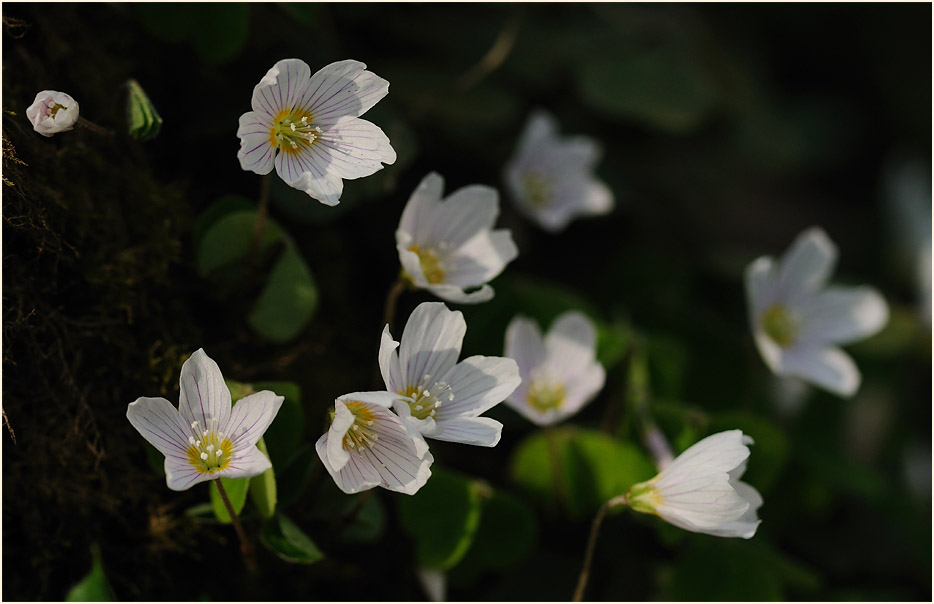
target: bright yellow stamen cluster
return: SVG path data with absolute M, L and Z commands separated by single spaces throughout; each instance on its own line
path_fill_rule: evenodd
M 186 453 L 191 465 L 202 474 L 213 474 L 225 469 L 230 465 L 232 453 L 232 444 L 226 435 L 217 431 L 217 422 L 211 419 L 209 429 L 202 430 L 198 421 L 191 423 L 194 435 L 189 437 L 189 447 Z
M 312 114 L 300 108 L 295 108 L 291 110 L 283 110 L 274 118 L 272 127 L 270 131 L 270 143 L 277 148 L 286 153 L 298 153 L 314 144 L 320 138 L 321 132 L 320 127 L 314 126 L 312 122 Z
M 345 403 L 347 409 L 351 412 L 354 417 L 354 422 L 349 428 L 343 438 L 342 444 L 344 449 L 363 451 L 363 449 L 372 447 L 378 439 L 378 435 L 373 428 L 375 424 L 375 415 L 364 403 L 354 401 Z
M 435 417 L 437 409 L 441 407 L 443 402 L 452 402 L 454 398 L 451 387 L 445 382 L 431 382 L 431 375 L 425 375 L 418 385 L 410 386 L 401 394 L 409 399 L 409 404 L 412 416 L 422 420 Z
M 413 245 L 409 247 L 409 251 L 413 252 L 419 256 L 420 266 L 427 282 L 431 284 L 437 284 L 443 282 L 445 276 L 445 272 L 442 267 L 441 259 L 439 255 L 434 249 L 428 248 L 422 248 L 417 245 Z

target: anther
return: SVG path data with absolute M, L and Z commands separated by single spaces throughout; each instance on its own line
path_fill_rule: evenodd
M 195 444 L 200 449 L 202 444 L 200 440 L 197 440 Z
M 301 123 L 304 125 L 307 125 L 308 120 L 307 116 L 303 116 L 301 119 Z
M 358 424 L 354 424 L 353 426 L 353 430 L 358 431 L 360 428 Z
M 294 123 L 291 123 L 290 126 L 291 131 L 295 132 L 296 131 L 296 127 Z
M 298 147 L 298 145 L 294 142 L 296 141 L 290 141 L 290 144 L 293 149 L 297 149 Z
M 190 445 L 195 445 L 196 442 L 194 438 L 190 436 L 188 440 Z
M 415 408 L 416 411 L 419 411 L 423 409 L 423 406 L 421 405 L 416 405 Z
M 207 460 L 208 458 L 208 454 L 203 452 L 200 454 L 200 458 L 203 460 Z
M 208 445 L 206 448 L 209 453 L 214 451 L 214 447 L 213 443 L 212 445 Z
M 198 421 L 193 421 L 191 424 L 191 426 L 193 429 L 198 427 L 199 423 Z

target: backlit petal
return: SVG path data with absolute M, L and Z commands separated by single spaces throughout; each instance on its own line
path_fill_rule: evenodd
M 406 385 L 410 387 L 418 385 L 426 375 L 438 379 L 452 368 L 457 362 L 466 328 L 466 324 L 461 311 L 451 311 L 443 303 L 427 302 L 419 305 L 411 314 L 404 329 L 399 350 L 400 363 Z
M 218 426 L 226 425 L 230 416 L 231 408 L 231 397 L 218 365 L 200 348 L 182 365 L 180 381 L 180 402 L 179 411 L 188 423 L 198 421 L 203 429 L 208 429 L 208 419 L 216 418 Z
M 356 117 L 362 115 L 388 93 L 389 82 L 369 71 L 365 71 L 366 64 L 353 60 L 343 60 L 325 66 L 313 75 L 299 102 L 300 106 L 310 111 L 316 124 L 324 125 L 333 123 L 344 117 Z

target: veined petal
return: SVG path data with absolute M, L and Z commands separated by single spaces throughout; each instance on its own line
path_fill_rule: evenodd
M 690 478 L 676 484 L 670 484 L 663 488 L 658 484 L 658 495 L 661 502 L 656 508 L 658 515 L 671 522 L 679 520 L 699 528 L 714 528 L 738 519 L 749 509 L 749 503 L 740 496 L 730 484 L 726 473 L 712 476 L 701 476 Z
M 393 407 L 399 417 L 405 425 L 409 426 L 420 435 L 431 437 L 440 432 L 440 428 L 433 417 L 427 417 L 423 419 L 418 418 L 412 415 L 409 403 L 405 401 L 400 400 L 395 402 Z
M 448 372 L 457 362 L 466 328 L 466 324 L 461 311 L 451 311 L 443 303 L 427 302 L 419 305 L 411 314 L 404 329 L 399 350 L 400 365 L 407 388 L 416 386 L 428 375 L 436 379 Z
M 396 153 L 393 149 L 388 138 L 380 128 L 368 121 L 356 118 L 342 120 L 322 132 L 319 139 L 309 148 L 308 152 L 317 156 L 317 163 L 326 167 L 328 172 L 345 179 L 354 179 L 370 175 L 383 168 L 383 164 L 393 164 L 396 159 Z
M 189 445 L 188 440 L 190 428 L 177 409 L 167 400 L 163 398 L 140 397 L 134 402 L 128 405 L 126 416 L 135 429 L 164 456 L 187 461 L 186 451 Z
M 669 484 L 681 483 L 686 476 L 694 476 L 700 474 L 720 474 L 724 475 L 738 467 L 749 455 L 749 450 L 746 444 L 753 442 L 739 430 L 730 430 L 706 437 L 686 450 L 680 455 L 658 475 L 658 485 L 660 489 Z
M 343 117 L 356 117 L 363 114 L 388 94 L 389 82 L 369 71 L 365 70 L 366 64 L 353 60 L 343 60 L 328 65 L 320 69 L 312 76 L 299 102 L 300 106 L 310 111 L 316 124 L 331 124 Z
M 477 355 L 463 360 L 440 379 L 450 385 L 453 401 L 443 401 L 437 412 L 436 419 L 441 422 L 457 417 L 475 417 L 501 402 L 514 391 L 521 381 L 515 360 L 509 358 L 481 356 Z
M 327 171 L 327 166 L 321 156 L 303 150 L 296 153 L 280 152 L 274 160 L 277 173 L 289 186 L 303 191 L 313 198 L 329 206 L 337 205 L 343 189 L 342 179 L 338 176 Z
M 788 250 L 782 257 L 778 271 L 778 288 L 784 300 L 793 305 L 801 296 L 815 291 L 824 285 L 832 272 L 837 256 L 837 248 L 820 227 L 811 227 L 799 235 Z
M 739 496 L 749 503 L 747 510 L 738 518 L 715 528 L 707 529 L 703 532 L 716 536 L 725 537 L 740 537 L 748 539 L 755 535 L 758 525 L 762 522 L 758 518 L 757 510 L 763 505 L 763 499 L 756 489 L 744 482 L 735 481 L 731 484 Z
M 408 200 L 401 216 L 399 227 L 399 231 L 408 234 L 409 240 L 404 243 L 406 247 L 411 243 L 425 243 L 434 219 L 434 207 L 440 202 L 444 184 L 443 178 L 435 172 L 431 172 L 422 179 Z M 397 230 L 397 244 L 401 245 L 399 232 Z
M 492 447 L 498 444 L 501 436 L 502 424 L 494 419 L 486 417 L 458 417 L 438 422 L 442 430 L 439 434 L 431 436 L 433 439 L 480 446 Z
M 800 330 L 801 336 L 811 343 L 847 343 L 857 341 L 870 336 L 882 329 L 888 320 L 888 307 L 884 299 L 876 289 L 868 286 L 854 287 L 830 286 L 805 302 L 799 309 L 803 320 Z
M 468 304 L 480 303 L 488 301 L 494 297 L 494 290 L 489 284 L 484 284 L 480 288 L 470 292 L 466 292 L 464 288 L 451 284 L 439 284 L 435 285 L 428 285 L 423 288 L 442 299 L 453 303 Z
M 381 478 L 381 486 L 391 490 L 413 495 L 426 482 L 431 473 L 429 468 L 434 459 L 426 448 L 417 446 L 422 437 L 413 438 L 410 431 L 399 418 L 386 408 L 373 409 L 377 419 L 373 428 L 379 438 L 369 447 L 352 452 L 352 457 L 369 462 Z
M 408 244 L 404 243 L 398 243 L 397 248 L 402 268 L 405 273 L 412 282 L 413 285 L 419 288 L 427 288 L 429 284 L 422 268 L 419 256 L 408 249 Z M 408 236 L 400 231 L 397 231 L 397 241 L 404 241 L 408 239 Z
M 266 74 L 255 87 L 251 103 L 254 111 L 266 114 L 272 119 L 284 110 L 291 110 L 304 95 L 309 85 L 310 67 L 303 61 L 293 58 L 278 61 Z
M 219 426 L 227 425 L 231 411 L 231 397 L 218 365 L 200 348 L 182 365 L 180 380 L 180 401 L 179 410 L 183 418 L 189 423 L 198 421 L 203 428 L 207 428 L 209 419 L 216 419 Z
M 354 424 L 355 418 L 341 398 L 335 400 L 335 414 L 326 436 L 328 436 L 325 452 L 327 457 L 327 466 L 334 471 L 340 471 L 350 459 L 350 454 L 344 447 L 343 440 L 348 430 Z
M 399 343 L 392 338 L 388 323 L 382 332 L 378 356 L 378 360 L 382 377 L 387 390 L 393 391 L 397 391 L 404 388 L 397 350 Z
M 546 363 L 556 376 L 560 376 L 565 382 L 569 381 L 591 364 L 595 357 L 596 343 L 596 331 L 591 321 L 584 315 L 577 311 L 568 311 L 559 316 L 553 323 L 544 339 L 544 344 L 547 352 Z
M 518 251 L 509 230 L 482 230 L 461 246 L 445 265 L 445 283 L 462 287 L 471 287 L 483 284 L 499 275 L 508 263 L 517 257 Z
M 458 248 L 482 231 L 491 229 L 499 213 L 499 203 L 497 190 L 484 185 L 470 185 L 459 189 L 442 201 L 440 214 L 432 226 L 432 231 L 428 237 L 428 242 L 443 242 L 453 248 Z
M 328 440 L 329 434 L 325 432 L 316 443 L 316 450 L 321 461 L 340 489 L 347 494 L 354 494 L 380 485 L 381 479 L 375 468 L 357 459 L 350 459 L 339 469 L 335 469 L 330 461 L 328 453 L 329 444 Z
M 276 150 L 270 139 L 272 126 L 271 122 L 267 123 L 267 119 L 264 114 L 253 112 L 247 112 L 240 117 L 239 126 L 237 134 L 240 139 L 240 148 L 238 156 L 242 169 L 265 175 L 273 169 Z
M 217 474 L 202 473 L 193 466 L 187 458 L 183 460 L 172 457 L 166 457 L 164 468 L 166 475 L 167 486 L 172 490 L 179 491 L 187 490 L 193 485 L 211 480 L 218 476 Z
M 532 370 L 543 362 L 546 356 L 543 339 L 540 328 L 534 321 L 522 316 L 515 316 L 507 327 L 505 338 L 505 356 L 512 358 L 517 362 L 518 368 L 523 381 L 511 398 L 516 397 L 524 398 L 528 378 Z
M 240 400 L 233 406 L 228 423 L 222 431 L 230 437 L 234 451 L 253 447 L 263 435 L 276 416 L 285 398 L 265 389 L 250 395 Z
M 800 346 L 786 350 L 782 358 L 781 374 L 799 377 L 843 397 L 849 397 L 855 394 L 859 387 L 861 380 L 861 374 L 850 356 L 838 348 L 824 347 Z
M 254 445 L 235 451 L 233 455 L 229 466 L 217 473 L 214 477 L 239 478 L 251 477 L 261 474 L 273 466 L 267 456 Z

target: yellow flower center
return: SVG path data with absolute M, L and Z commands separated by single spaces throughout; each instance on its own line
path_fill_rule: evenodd
M 565 398 L 565 388 L 563 384 L 546 380 L 533 378 L 526 395 L 526 399 L 529 405 L 541 412 L 559 408 Z
M 411 245 L 408 249 L 418 255 L 422 271 L 428 283 L 433 284 L 442 283 L 445 277 L 445 272 L 442 266 L 442 259 L 437 250 L 430 248 L 422 248 L 417 245 Z
M 314 144 L 320 137 L 321 131 L 320 127 L 314 126 L 312 122 L 312 115 L 303 109 L 296 108 L 291 110 L 283 110 L 274 118 L 272 127 L 270 131 L 270 143 L 277 148 L 287 153 L 298 153 Z
M 56 103 L 50 107 L 49 113 L 50 117 L 54 119 L 56 115 L 59 110 L 63 109 L 67 110 L 67 106 Z
M 521 177 L 521 183 L 525 190 L 526 198 L 530 205 L 534 207 L 541 207 L 547 204 L 551 198 L 551 187 L 540 172 L 530 170 L 523 173 Z
M 451 402 L 455 399 L 450 386 L 444 382 L 431 382 L 431 376 L 426 374 L 417 386 L 410 386 L 399 394 L 409 398 L 408 402 L 412 416 L 422 420 L 435 417 L 438 408 L 440 408 L 443 402 Z
M 208 428 L 204 429 L 198 421 L 192 422 L 191 426 L 193 435 L 189 436 L 189 447 L 186 453 L 189 461 L 193 467 L 203 474 L 213 474 L 228 467 L 231 461 L 232 451 L 232 444 L 225 434 L 217 430 L 217 419 L 210 419 Z
M 371 410 L 362 402 L 353 401 L 345 404 L 347 409 L 351 412 L 354 417 L 354 422 L 349 428 L 343 438 L 342 444 L 344 449 L 354 450 L 355 449 L 359 451 L 372 447 L 378 439 L 378 435 L 373 428 L 375 424 L 375 417 Z
M 767 309 L 760 317 L 760 323 L 765 333 L 780 347 L 786 348 L 792 345 L 797 335 L 798 329 L 798 324 L 796 318 L 784 305 L 776 304 Z

